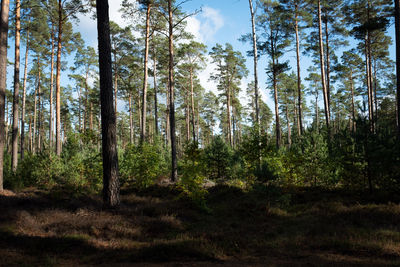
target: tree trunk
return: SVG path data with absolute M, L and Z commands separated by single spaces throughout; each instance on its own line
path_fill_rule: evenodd
M 15 54 L 14 77 L 14 84 L 13 107 L 13 116 L 12 147 L 12 171 L 16 173 L 18 162 L 18 121 L 19 117 L 18 113 L 19 109 L 19 96 L 20 74 L 20 29 L 21 31 L 20 22 L 20 0 L 16 0 L 15 5 Z
M 277 74 L 275 69 L 278 64 L 277 60 L 275 58 L 275 48 L 274 43 L 272 39 L 272 28 L 271 30 L 271 48 L 272 60 L 272 64 L 273 74 L 272 72 L 273 78 L 274 99 L 275 109 L 275 114 L 276 122 L 275 120 L 276 140 L 276 147 L 279 148 L 281 143 L 281 130 L 280 126 L 279 109 L 278 95 L 277 80 Z
M 328 95 L 326 83 L 325 69 L 324 54 L 324 49 L 322 37 L 322 29 L 321 8 L 321 2 L 322 1 L 318 0 L 318 16 L 319 34 L 319 38 L 320 58 L 321 72 L 321 76 L 323 91 L 324 102 L 325 114 L 326 124 L 329 131 L 330 125 L 330 111 Z
M 54 124 L 53 111 L 53 102 L 54 98 L 53 94 L 54 80 L 54 63 L 55 43 L 55 31 L 54 26 L 52 23 L 51 40 L 51 58 L 50 69 L 51 67 L 50 74 L 50 89 L 49 118 L 50 125 L 49 126 L 49 144 L 50 150 L 53 146 L 53 138 L 54 140 L 53 134 L 54 136 L 53 128 Z
M 147 88 L 148 72 L 148 68 L 149 46 L 149 37 L 150 25 L 150 21 L 151 3 L 147 1 L 146 22 L 146 27 L 145 46 L 144 67 L 143 92 L 142 90 L 142 105 L 141 136 L 141 142 L 144 142 L 146 138 L 146 126 L 147 104 Z
M 132 145 L 134 141 L 133 138 L 133 116 L 132 112 L 133 107 L 132 102 L 132 95 L 133 94 L 129 93 L 129 117 L 130 133 L 130 142 Z
M 99 62 L 100 78 L 100 89 L 101 111 L 102 141 L 103 171 L 103 202 L 105 207 L 113 208 L 118 206 L 120 204 L 119 191 L 118 164 L 117 142 L 116 135 L 116 116 L 113 104 L 113 95 L 112 72 L 110 35 L 109 18 L 109 13 L 108 0 L 96 0 L 98 39 Z
M 366 67 L 366 77 L 368 100 L 368 114 L 370 126 L 370 131 L 373 132 L 374 132 L 373 120 L 373 110 L 372 91 L 371 84 L 370 80 L 371 80 L 369 68 L 369 62 L 370 60 L 368 50 L 368 33 L 366 33 L 365 38 L 365 53 L 366 63 L 365 61 Z
M 397 95 L 396 100 L 397 98 L 397 103 L 396 107 L 397 113 L 397 132 L 398 140 L 400 140 L 400 0 L 394 0 L 395 2 L 395 16 L 396 46 L 396 69 Z
M 157 92 L 157 75 L 156 56 L 156 52 L 155 45 L 154 43 L 153 50 L 153 63 L 154 87 L 154 111 L 155 129 L 155 135 L 159 136 L 158 121 L 158 111 Z M 154 34 L 153 35 L 154 37 Z
M 9 0 L 1 0 L 1 9 L 0 32 L 0 192 L 3 191 L 3 169 L 4 151 L 5 129 L 5 102 L 6 82 L 7 60 L 8 22 L 9 14 Z
M 193 142 L 196 142 L 195 122 L 195 115 L 194 92 L 193 75 L 193 69 L 191 65 L 190 70 L 190 77 L 191 95 L 191 116 L 192 130 Z
M 352 131 L 355 132 L 356 123 L 355 116 L 355 111 L 354 94 L 354 84 L 352 71 L 350 69 L 350 80 L 351 92 L 351 96 L 352 114 Z
M 226 90 L 227 96 L 227 113 L 228 131 L 228 138 L 230 146 L 233 147 L 232 129 L 231 111 L 231 110 L 230 104 L 231 102 L 230 90 L 229 85 Z
M 319 113 L 318 102 L 319 94 L 317 89 L 315 103 L 316 120 L 316 126 L 318 133 L 319 131 Z
M 329 38 L 329 31 L 328 24 L 328 20 L 326 17 L 325 22 L 325 30 L 326 48 L 326 84 L 327 90 L 328 106 L 330 109 L 330 97 L 331 93 L 330 80 L 330 57 Z
M 30 46 L 29 37 L 29 27 L 27 30 L 27 37 L 25 57 L 24 74 L 23 88 L 22 105 L 21 124 L 21 138 L 20 142 L 21 156 L 21 160 L 25 159 L 24 158 L 25 142 L 25 110 L 26 98 L 26 94 L 27 76 L 28 64 L 29 44 Z
M 189 142 L 190 140 L 190 112 L 189 101 L 188 93 L 186 89 L 184 89 L 187 93 L 185 94 L 185 118 L 186 136 L 186 141 Z
M 38 137 L 37 146 L 39 153 L 41 150 L 41 126 L 42 122 L 41 117 L 42 112 L 41 107 L 41 71 L 40 58 L 38 55 L 38 120 L 37 118 L 38 128 L 37 127 Z
M 377 91 L 377 68 L 376 63 L 377 65 L 376 59 L 374 60 L 373 73 L 373 78 L 374 92 L 373 90 L 374 98 L 374 111 L 375 109 L 374 121 L 375 129 L 378 119 L 378 108 Z
M 93 131 L 93 104 L 90 100 L 90 109 L 89 124 L 89 130 L 92 131 Z
M 83 132 L 85 132 L 88 126 L 87 127 L 88 121 L 88 112 L 89 108 L 88 105 L 89 87 L 88 83 L 89 75 L 89 70 L 86 71 L 85 82 L 85 105 L 84 110 L 83 127 Z
M 279 148 L 281 143 L 281 134 L 280 123 L 279 112 L 278 93 L 277 83 L 277 79 L 275 71 L 273 73 L 273 79 L 274 97 L 275 106 L 276 128 L 276 147 Z
M 32 132 L 32 117 L 30 116 L 29 120 L 29 124 L 28 128 L 29 126 L 28 132 L 29 142 L 28 146 L 29 144 L 29 150 L 32 154 L 33 149 L 33 145 Z
M 287 122 L 288 134 L 288 145 L 290 149 L 291 146 L 291 130 L 289 116 L 288 103 L 286 106 L 286 118 Z
M 302 119 L 303 121 L 302 115 L 303 117 L 302 110 L 302 100 L 301 83 L 301 79 L 300 58 L 300 42 L 299 38 L 298 19 L 298 7 L 296 3 L 295 5 L 295 24 L 296 44 L 296 51 L 297 71 L 297 79 L 298 79 L 297 83 L 298 95 L 298 123 L 300 126 L 299 136 L 303 134 L 303 124 Z
M 170 121 L 171 143 L 171 156 L 172 162 L 171 175 L 171 179 L 173 182 L 176 181 L 178 173 L 177 172 L 176 144 L 175 121 L 175 117 L 174 94 L 174 58 L 173 35 L 173 27 L 174 29 L 173 19 L 172 0 L 168 0 L 169 25 L 169 82 L 170 112 Z
M 257 64 L 258 66 L 257 58 L 258 54 L 257 47 L 257 40 L 255 28 L 255 17 L 252 0 L 249 0 L 249 4 L 251 16 L 252 27 L 252 31 L 253 51 L 254 71 L 254 83 L 255 103 L 255 112 L 256 120 L 255 122 L 259 125 L 260 125 L 259 104 L 258 80 L 258 71 Z
M 58 29 L 57 46 L 56 79 L 56 152 L 57 156 L 61 156 L 61 87 L 60 83 L 61 77 L 61 63 L 62 41 L 63 26 L 62 7 L 62 0 L 58 0 Z
M 33 121 L 33 125 L 32 130 L 33 128 L 32 135 L 32 153 L 35 154 L 36 152 L 36 134 L 37 110 L 37 88 L 36 88 L 34 96 L 34 110 Z

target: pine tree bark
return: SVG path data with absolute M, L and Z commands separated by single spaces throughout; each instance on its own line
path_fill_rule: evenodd
M 290 123 L 289 114 L 288 103 L 286 106 L 285 112 L 286 111 L 287 128 L 288 130 L 288 145 L 290 149 L 292 143 L 291 140 L 291 130 Z
M 50 121 L 49 130 L 49 147 L 52 148 L 53 146 L 53 138 L 54 140 L 53 134 L 54 136 L 53 128 L 54 124 L 53 111 L 53 102 L 54 98 L 53 94 L 54 80 L 54 64 L 55 44 L 55 29 L 53 24 L 52 23 L 51 38 L 51 58 L 50 69 L 51 67 L 50 74 L 50 91 L 49 112 L 49 123 Z
M 397 132 L 398 140 L 400 140 L 400 0 L 394 0 L 395 2 L 395 22 L 396 54 L 396 76 L 397 88 L 396 93 L 397 91 L 397 98 L 396 96 L 397 102 L 396 108 L 397 112 Z
M 62 43 L 63 25 L 62 4 L 63 0 L 58 0 L 58 26 L 57 47 L 57 51 L 56 74 L 56 155 L 59 156 L 61 155 L 61 99 L 61 61 Z
M 151 5 L 150 0 L 147 4 L 146 19 L 146 27 L 145 46 L 144 67 L 143 92 L 142 90 L 142 113 L 141 128 L 141 132 L 140 136 L 141 138 L 141 142 L 144 142 L 146 138 L 146 126 L 147 104 L 147 92 L 148 68 L 149 46 L 150 23 L 150 19 Z
M 355 132 L 356 125 L 355 112 L 354 92 L 354 83 L 352 71 L 350 69 L 350 79 L 351 95 L 351 99 L 352 117 L 352 131 Z
M 322 1 L 318 0 L 318 16 L 319 36 L 319 47 L 321 71 L 321 76 L 323 92 L 324 103 L 325 113 L 326 124 L 329 131 L 330 125 L 330 111 L 328 95 L 326 83 L 324 55 L 324 50 L 322 34 L 322 29 L 321 8 L 321 2 Z
M 255 28 L 255 17 L 252 0 L 249 0 L 249 4 L 251 16 L 252 30 L 253 51 L 254 72 L 254 84 L 255 104 L 255 110 L 256 122 L 259 126 L 260 125 L 259 104 L 258 80 L 258 60 L 257 55 L 258 57 L 257 44 L 257 40 Z
M 232 129 L 231 109 L 231 99 L 230 86 L 228 83 L 228 86 L 226 90 L 227 98 L 227 114 L 228 132 L 228 138 L 230 146 L 233 147 Z
M 118 159 L 116 133 L 116 116 L 113 104 L 113 93 L 112 74 L 110 34 L 109 15 L 109 11 L 108 0 L 96 0 L 98 39 L 99 62 L 100 78 L 100 89 L 101 111 L 102 143 L 103 169 L 103 202 L 105 207 L 112 208 L 116 207 L 120 204 L 119 189 L 118 166 Z
M 27 77 L 28 63 L 28 58 L 30 42 L 29 41 L 29 28 L 28 26 L 26 41 L 27 39 L 26 46 L 25 58 L 24 73 L 23 89 L 22 104 L 21 125 L 21 138 L 20 142 L 21 156 L 21 160 L 25 159 L 24 158 L 25 146 L 25 124 L 26 94 Z
M 190 70 L 190 77 L 191 95 L 190 93 L 191 99 L 191 116 L 192 132 L 193 142 L 196 142 L 196 138 L 195 123 L 195 110 L 194 95 L 194 91 L 193 74 L 193 68 L 191 65 Z
M 270 42 L 271 47 L 272 67 L 273 71 L 272 72 L 273 78 L 272 76 L 273 82 L 274 95 L 275 113 L 275 120 L 276 140 L 276 147 L 279 148 L 281 143 L 282 136 L 281 131 L 279 113 L 278 90 L 277 85 L 277 75 L 276 66 L 278 66 L 278 62 L 276 58 L 275 57 L 275 48 L 274 43 L 272 39 L 273 34 L 272 33 L 272 28 L 271 30 L 271 38 Z
M 156 53 L 155 44 L 153 47 L 153 69 L 154 81 L 153 79 L 154 85 L 154 111 L 155 129 L 155 135 L 159 136 L 158 121 L 158 110 L 157 91 L 157 78 Z M 153 35 L 154 37 L 154 34 Z
M 13 107 L 13 123 L 12 128 L 13 126 L 12 137 L 12 171 L 16 173 L 18 162 L 18 123 L 19 117 L 18 113 L 19 109 L 19 96 L 20 74 L 20 32 L 21 28 L 20 21 L 20 0 L 16 0 L 15 3 L 15 52 L 14 75 L 14 84 Z
M 330 109 L 330 97 L 331 93 L 330 80 L 330 54 L 329 39 L 329 35 L 328 20 L 326 17 L 324 22 L 325 24 L 325 32 L 326 50 L 326 84 L 327 90 L 328 106 L 329 108 Z M 329 110 L 329 112 L 331 111 Z
M 186 91 L 185 96 L 185 118 L 186 136 L 186 141 L 189 142 L 190 140 L 190 116 L 189 109 L 190 111 L 189 102 L 187 91 L 188 90 L 184 89 Z
M 1 16 L 0 25 L 0 192 L 3 191 L 3 168 L 4 156 L 5 134 L 5 101 L 6 83 L 7 61 L 8 26 L 9 10 L 9 0 L 1 0 L 1 9 L 0 18 Z
M 133 134 L 133 116 L 132 112 L 133 107 L 132 102 L 132 95 L 133 94 L 129 93 L 129 116 L 130 132 L 130 142 L 132 145 L 134 141 Z
M 365 58 L 366 78 L 367 87 L 368 103 L 368 114 L 370 127 L 370 131 L 373 132 L 374 132 L 373 120 L 373 108 L 372 93 L 371 80 L 369 66 L 370 66 L 369 62 L 370 60 L 368 50 L 368 33 L 366 33 L 365 36 Z
M 32 153 L 35 154 L 36 152 L 36 133 L 37 115 L 37 87 L 34 94 L 34 113 L 33 118 L 32 135 Z
M 301 77 L 300 56 L 300 42 L 299 37 L 298 16 L 298 6 L 296 2 L 295 7 L 295 25 L 296 45 L 296 51 L 297 71 L 297 76 L 298 82 L 297 80 L 298 98 L 298 123 L 300 127 L 299 135 L 303 135 L 303 125 L 302 102 L 301 81 Z
M 178 175 L 177 170 L 176 144 L 175 121 L 175 117 L 174 94 L 174 58 L 173 35 L 173 27 L 174 29 L 173 19 L 172 0 L 168 0 L 169 30 L 169 89 L 170 107 L 169 114 L 170 120 L 171 154 L 172 163 L 171 174 L 171 181 L 176 181 Z

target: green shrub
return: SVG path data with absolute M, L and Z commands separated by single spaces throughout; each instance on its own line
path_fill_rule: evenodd
M 144 143 L 138 146 L 132 145 L 128 146 L 123 154 L 120 166 L 120 170 L 121 182 L 129 186 L 133 186 L 139 188 L 145 188 L 153 184 L 158 177 L 165 173 L 166 168 L 166 164 L 161 149 L 158 145 L 154 145 L 146 143 Z
M 232 161 L 233 154 L 232 151 L 219 135 L 212 140 L 210 145 L 205 148 L 204 153 L 204 160 L 206 167 L 208 177 L 212 179 L 221 179 L 219 178 L 225 179 L 229 177 L 229 171 Z
M 204 187 L 204 184 L 206 180 L 206 176 L 204 174 L 204 161 L 203 159 L 204 155 L 202 150 L 198 148 L 198 143 L 194 142 L 187 145 L 185 150 L 183 159 L 180 162 L 181 177 L 178 183 L 178 187 L 184 195 L 189 197 L 196 205 L 203 209 L 207 209 L 205 198 L 208 192 Z

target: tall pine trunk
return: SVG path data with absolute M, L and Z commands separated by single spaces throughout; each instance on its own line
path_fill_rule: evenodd
M 190 93 L 191 99 L 191 114 L 192 132 L 193 142 L 196 142 L 196 138 L 195 123 L 195 113 L 194 92 L 193 75 L 193 68 L 191 65 L 190 70 L 190 77 L 191 95 Z
M 176 181 L 178 173 L 177 172 L 176 144 L 175 121 L 175 117 L 174 94 L 174 58 L 173 35 L 173 27 L 174 29 L 173 19 L 172 0 L 168 0 L 168 4 L 169 26 L 169 94 L 170 102 L 169 104 L 170 108 L 169 113 L 170 121 L 171 155 L 172 162 L 171 175 L 171 180 Z
M 20 29 L 21 31 L 20 22 L 20 0 L 16 0 L 15 3 L 15 48 L 14 83 L 13 107 L 12 144 L 12 171 L 16 173 L 18 162 L 18 121 L 19 117 L 18 113 L 19 109 L 19 102 L 20 68 Z
M 298 16 L 298 6 L 299 5 L 295 4 L 295 25 L 296 45 L 296 52 L 297 72 L 297 76 L 298 82 L 297 80 L 298 98 L 298 122 L 300 130 L 299 133 L 301 136 L 303 133 L 303 124 L 302 119 L 303 121 L 302 106 L 302 101 L 301 82 L 301 78 L 300 57 L 300 42 L 299 37 Z
M 350 70 L 350 78 L 351 96 L 351 103 L 352 121 L 352 131 L 355 132 L 356 124 L 355 113 L 355 109 L 354 92 L 354 83 L 352 71 Z
M 145 46 L 144 67 L 143 92 L 142 90 L 142 113 L 141 128 L 141 132 L 140 136 L 141 138 L 141 142 L 144 142 L 146 138 L 146 126 L 147 104 L 147 88 L 148 72 L 148 68 L 149 46 L 149 42 L 150 22 L 150 18 L 151 6 L 150 2 L 147 3 L 146 20 L 146 27 Z
M 154 81 L 153 79 L 154 85 L 154 111 L 155 129 L 155 134 L 157 137 L 159 133 L 158 124 L 158 111 L 157 92 L 157 75 L 156 56 L 156 52 L 155 45 L 154 43 L 153 50 L 153 71 Z M 154 34 L 153 35 L 154 37 Z
M 319 51 L 320 57 L 321 75 L 324 103 L 325 114 L 326 124 L 329 131 L 330 125 L 330 111 L 328 93 L 326 83 L 325 65 L 324 58 L 324 49 L 322 35 L 322 29 L 321 8 L 321 2 L 322 1 L 318 0 L 318 17 L 319 37 Z
M 1 0 L 1 9 L 0 32 L 0 192 L 3 191 L 3 171 L 5 136 L 5 102 L 6 82 L 7 60 L 8 27 L 9 9 L 9 0 Z
M 53 111 L 53 102 L 54 98 L 53 94 L 54 80 L 54 64 L 55 44 L 55 31 L 54 26 L 52 23 L 51 38 L 51 58 L 50 69 L 51 67 L 50 74 L 50 91 L 49 112 L 49 123 L 50 121 L 49 130 L 49 147 L 52 148 L 53 146 L 53 142 L 54 136 L 53 138 L 54 133 L 53 128 L 54 124 Z
M 57 46 L 56 79 L 56 152 L 57 156 L 61 156 L 61 83 L 60 85 L 61 77 L 61 63 L 62 41 L 63 28 L 62 5 L 62 0 L 58 0 L 58 27 Z
M 29 39 L 29 26 L 27 30 L 26 45 L 25 59 L 24 72 L 23 89 L 22 104 L 21 125 L 21 138 L 20 142 L 21 156 L 21 160 L 25 159 L 24 158 L 25 146 L 25 121 L 26 91 L 27 80 L 28 60 L 29 48 L 30 44 Z
M 326 17 L 324 22 L 325 26 L 325 36 L 326 54 L 326 86 L 327 90 L 328 106 L 330 109 L 330 97 L 331 93 L 330 78 L 330 54 L 329 39 L 329 35 L 328 20 Z
M 96 0 L 98 39 L 99 62 L 100 78 L 101 122 L 102 132 L 102 145 L 103 167 L 103 202 L 105 207 L 115 208 L 120 204 L 119 189 L 118 166 L 117 140 L 116 137 L 116 116 L 113 104 L 113 94 L 111 53 L 109 15 L 109 11 L 108 0 Z
M 254 84 L 255 104 L 255 122 L 259 125 L 260 125 L 259 104 L 258 80 L 258 70 L 257 66 L 258 66 L 257 58 L 258 54 L 257 47 L 257 40 L 255 28 L 255 17 L 252 0 L 249 0 L 249 4 L 251 16 L 252 28 L 252 32 L 253 52 L 254 72 Z

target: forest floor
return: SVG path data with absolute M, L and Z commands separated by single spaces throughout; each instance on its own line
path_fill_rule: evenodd
M 47 192 L 33 188 L 25 189 L 17 193 L 6 191 L 0 195 L 0 266 L 203 266 L 400 266 L 400 196 L 395 197 L 386 195 L 306 188 L 268 188 L 260 186 L 250 191 L 224 186 L 210 188 L 205 208 L 197 206 L 187 199 L 178 197 L 179 193 L 172 188 L 155 186 L 140 192 L 126 190 L 122 192 L 122 205 L 118 211 L 103 210 L 101 198 L 97 196 L 75 196 L 59 190 Z

